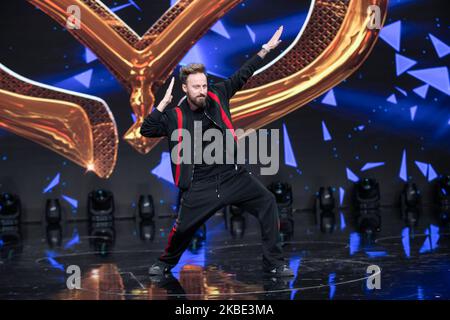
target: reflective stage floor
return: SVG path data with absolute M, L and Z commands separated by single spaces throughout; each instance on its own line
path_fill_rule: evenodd
M 147 273 L 148 266 L 155 261 L 164 248 L 173 222 L 172 218 L 157 218 L 152 222 L 141 222 L 137 220 L 116 220 L 113 225 L 93 225 L 81 222 L 50 226 L 38 224 L 24 224 L 17 230 L 5 228 L 0 230 L 0 299 L 238 299 L 282 299 L 286 300 L 335 299 L 450 299 L 450 227 L 441 224 L 434 213 L 423 210 L 416 228 L 408 227 L 400 217 L 397 209 L 383 208 L 381 212 L 381 230 L 373 235 L 358 233 L 351 212 L 336 211 L 334 223 L 329 217 L 316 225 L 316 216 L 311 212 L 294 212 L 294 234 L 285 242 L 284 250 L 296 277 L 289 279 L 275 279 L 262 275 L 260 237 L 257 220 L 252 216 L 245 216 L 244 220 L 217 214 L 207 222 L 204 242 L 200 234 L 185 253 L 171 276 L 161 279 L 150 279 Z M 80 289 L 69 290 L 67 268 L 74 265 L 81 269 Z

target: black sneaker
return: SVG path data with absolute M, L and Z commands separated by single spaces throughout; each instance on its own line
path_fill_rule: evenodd
M 173 267 L 173 266 L 168 264 L 161 261 L 158 261 L 149 267 L 149 268 L 148 272 L 150 276 L 158 276 L 163 275 L 167 273 L 170 273 L 170 271 Z
M 276 277 L 292 277 L 294 276 L 294 272 L 293 271 L 288 265 L 284 264 L 283 265 L 270 267 L 264 267 L 264 270 L 265 274 L 270 275 Z

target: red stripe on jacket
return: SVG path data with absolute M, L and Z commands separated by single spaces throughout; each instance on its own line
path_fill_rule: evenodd
M 177 159 L 175 177 L 175 185 L 177 185 L 178 187 L 180 175 L 180 153 L 181 149 L 182 133 L 182 129 L 183 117 L 181 109 L 178 107 L 175 108 L 177 115 L 178 137 L 177 155 Z
M 228 116 L 224 110 L 217 95 L 210 91 L 208 91 L 208 95 L 218 104 L 220 108 L 221 114 L 222 119 L 225 124 L 231 132 L 235 141 L 237 142 L 238 141 L 234 129 Z

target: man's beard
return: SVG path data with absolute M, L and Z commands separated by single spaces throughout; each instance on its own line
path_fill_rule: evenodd
M 202 108 L 206 106 L 206 97 L 195 97 L 194 99 L 190 98 L 189 97 L 190 102 L 199 108 Z

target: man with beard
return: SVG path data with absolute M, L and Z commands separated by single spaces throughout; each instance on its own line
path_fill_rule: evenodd
M 209 129 L 219 129 L 225 142 L 226 135 L 231 133 L 233 139 L 234 156 L 237 152 L 237 138 L 234 132 L 229 105 L 229 101 L 236 92 L 240 90 L 256 70 L 260 68 L 267 53 L 278 46 L 283 28 L 282 25 L 275 33 L 268 43 L 229 78 L 222 82 L 208 86 L 206 71 L 203 64 L 193 63 L 181 68 L 180 77 L 183 91 L 186 95 L 175 108 L 166 108 L 172 100 L 173 77 L 162 101 L 146 118 L 139 132 L 146 137 L 169 137 L 169 146 L 172 151 L 171 163 L 174 182 L 182 192 L 178 217 L 169 235 L 168 244 L 164 252 L 149 269 L 149 275 L 158 276 L 169 272 L 175 266 L 190 243 L 197 229 L 207 221 L 215 212 L 227 205 L 235 205 L 256 216 L 260 223 L 262 237 L 263 257 L 263 271 L 273 276 L 287 277 L 294 276 L 283 256 L 279 231 L 279 213 L 274 195 L 250 172 L 243 166 L 236 163 L 195 163 L 191 161 L 187 164 L 181 161 L 181 142 L 185 140 L 182 133 L 183 129 L 193 138 L 196 126 L 201 128 L 203 132 Z M 208 144 L 202 141 L 191 141 L 192 150 L 203 150 Z M 227 148 L 223 148 L 225 160 Z

